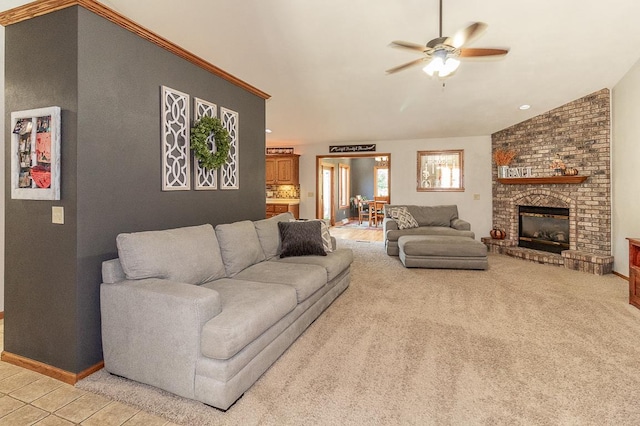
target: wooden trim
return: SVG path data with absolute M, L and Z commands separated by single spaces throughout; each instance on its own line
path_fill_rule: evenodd
M 613 274 L 623 279 L 628 281 L 629 279 L 628 277 L 622 274 L 615 271 L 612 271 Z
M 4 12 L 0 13 L 0 25 L 6 26 L 47 14 L 79 4 L 79 0 L 40 0 L 17 7 Z
M 0 25 L 6 26 L 73 6 L 78 5 L 147 40 L 185 60 L 263 99 L 269 99 L 270 95 L 243 81 L 212 64 L 180 47 L 174 43 L 158 35 L 136 23 L 119 13 L 94 0 L 39 0 L 34 2 L 0 13 Z
M 322 216 L 320 199 L 319 198 L 319 191 L 321 183 L 320 179 L 321 173 L 320 169 L 322 165 L 322 159 L 328 158 L 328 159 L 351 158 L 349 159 L 382 157 L 386 156 L 388 159 L 388 164 L 389 174 L 388 178 L 389 192 L 389 200 L 391 200 L 391 153 L 387 152 L 368 152 L 364 153 L 344 153 L 334 154 L 316 155 L 316 195 L 315 199 L 316 207 L 316 218 L 321 218 Z
M 68 384 L 73 385 L 80 380 L 101 369 L 104 368 L 104 360 L 76 374 L 51 366 L 47 364 L 24 357 L 6 351 L 2 351 L 1 360 L 8 363 L 36 372 L 58 380 Z
M 497 178 L 498 182 L 505 184 L 576 184 L 584 182 L 589 176 L 552 176 L 550 177 L 544 177 L 522 178 Z
M 4 319 L 4 311 L 3 311 L 1 312 L 0 313 L 0 319 Z

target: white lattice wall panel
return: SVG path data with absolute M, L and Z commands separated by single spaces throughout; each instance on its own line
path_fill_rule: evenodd
M 238 133 L 239 125 L 239 116 L 237 112 L 222 107 L 220 108 L 221 116 L 221 122 L 230 135 L 230 149 L 227 161 L 221 168 L 221 189 L 239 189 L 239 137 Z
M 194 156 L 195 172 L 195 190 L 213 190 L 217 189 L 217 169 L 206 169 L 201 167 L 198 160 Z M 217 105 L 195 97 L 194 101 L 195 119 L 198 120 L 202 117 L 207 116 L 215 118 L 217 115 Z M 215 143 L 213 134 L 206 140 L 211 150 L 215 153 Z
M 190 152 L 189 133 L 190 129 L 189 114 L 189 95 L 162 85 L 162 148 L 163 178 L 162 191 L 181 190 L 190 190 Z

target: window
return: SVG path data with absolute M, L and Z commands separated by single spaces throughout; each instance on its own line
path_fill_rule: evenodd
M 343 164 L 339 164 L 339 208 L 342 209 L 349 208 L 350 192 L 350 166 Z
M 374 177 L 375 183 L 374 192 L 374 196 L 389 196 L 389 171 L 388 167 L 374 166 Z

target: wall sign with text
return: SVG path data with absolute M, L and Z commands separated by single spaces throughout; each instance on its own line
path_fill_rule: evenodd
M 330 146 L 329 152 L 332 153 L 361 152 L 367 152 L 376 151 L 376 144 L 368 144 L 366 145 L 348 145 Z

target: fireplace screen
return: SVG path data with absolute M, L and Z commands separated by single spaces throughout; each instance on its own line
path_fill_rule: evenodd
M 556 253 L 569 249 L 569 209 L 565 208 L 539 207 L 537 206 L 519 206 L 519 246 L 539 250 Z

